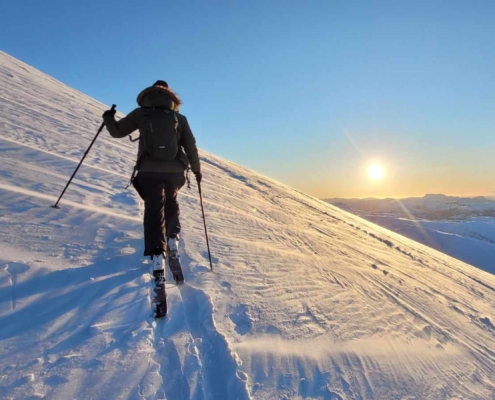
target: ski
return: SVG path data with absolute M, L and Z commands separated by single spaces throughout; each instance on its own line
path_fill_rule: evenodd
M 152 256 L 152 269 L 151 269 L 153 280 L 152 305 L 155 319 L 159 319 L 165 317 L 167 313 L 167 300 L 165 284 L 166 284 L 165 273 L 165 266 L 166 266 L 163 254 L 157 254 Z M 169 269 L 173 278 L 177 285 L 184 284 L 184 277 L 179 257 L 178 250 L 171 250 L 167 245 L 166 259 Z
M 166 316 L 167 312 L 167 305 L 165 283 L 165 261 L 162 253 L 152 255 L 152 263 L 151 270 L 153 281 L 152 304 L 154 315 L 156 319 Z
M 154 318 L 158 319 L 166 316 L 167 312 L 167 305 L 165 285 L 165 272 L 162 268 L 161 270 L 153 270 L 153 298 L 152 302 L 153 304 Z
M 184 283 L 184 277 L 181 265 L 179 256 L 177 251 L 172 251 L 168 250 L 167 253 L 167 257 L 168 263 L 172 276 L 177 285 Z
M 181 285 L 184 281 L 184 277 L 180 261 L 179 250 L 179 239 L 177 235 L 176 237 L 172 237 L 167 240 L 167 245 L 166 256 L 169 268 L 173 278 L 177 285 Z

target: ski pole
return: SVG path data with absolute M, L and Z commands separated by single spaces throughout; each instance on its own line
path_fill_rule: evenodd
M 209 257 L 210 267 L 211 271 L 213 271 L 211 256 L 207 231 L 205 215 L 202 197 L 202 193 L 201 186 L 200 182 L 198 182 L 198 188 L 201 206 L 203 218 L 205 234 L 207 245 L 208 253 Z
M 81 160 L 66 185 L 57 201 L 52 207 L 55 208 L 59 209 L 58 203 L 59 203 L 64 194 L 83 162 L 97 138 L 103 129 L 105 125 L 103 121 L 100 127 L 88 148 L 84 154 Z M 111 110 L 115 110 L 117 105 L 113 104 L 111 108 Z

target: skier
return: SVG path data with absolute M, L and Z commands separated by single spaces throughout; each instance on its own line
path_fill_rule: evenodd
M 138 155 L 131 181 L 144 202 L 145 207 L 144 220 L 144 238 L 145 244 L 144 255 L 151 257 L 154 271 L 164 270 L 165 263 L 163 253 L 167 254 L 170 268 L 177 283 L 182 283 L 184 279 L 180 265 L 178 249 L 178 242 L 180 230 L 179 213 L 179 205 L 177 201 L 177 193 L 186 181 L 185 172 L 190 165 L 198 183 L 202 180 L 199 156 L 194 136 L 184 115 L 179 114 L 179 107 L 182 103 L 177 94 L 169 88 L 167 82 L 158 79 L 152 86 L 145 89 L 138 95 L 137 102 L 139 106 L 124 118 L 118 121 L 115 120 L 115 110 L 104 111 L 103 118 L 106 127 L 112 137 L 123 138 L 138 129 L 140 134 Z

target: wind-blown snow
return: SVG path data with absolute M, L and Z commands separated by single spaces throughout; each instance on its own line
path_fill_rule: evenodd
M 216 156 L 202 152 L 204 198 L 215 271 L 210 273 L 196 187 L 182 190 L 180 196 L 183 231 L 181 247 L 186 283 L 181 289 L 168 284 L 169 317 L 156 323 L 151 316 L 149 267 L 142 255 L 142 206 L 133 190 L 125 190 L 135 156 L 135 147 L 125 139 L 116 141 L 103 132 L 61 203 L 61 210 L 51 208 L 98 128 L 105 106 L 6 55 L 0 52 L 0 348 L 0 393 L 2 398 L 105 399 L 495 399 L 495 277 Z

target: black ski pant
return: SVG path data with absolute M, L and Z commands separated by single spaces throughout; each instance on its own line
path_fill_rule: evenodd
M 145 244 L 144 255 L 148 256 L 153 254 L 158 250 L 165 252 L 168 238 L 177 236 L 180 231 L 180 225 L 179 216 L 180 212 L 177 200 L 177 196 L 179 189 L 185 184 L 185 177 L 184 173 L 167 172 L 155 172 L 139 171 L 133 182 L 134 186 L 143 200 L 145 205 L 144 220 L 144 238 Z

